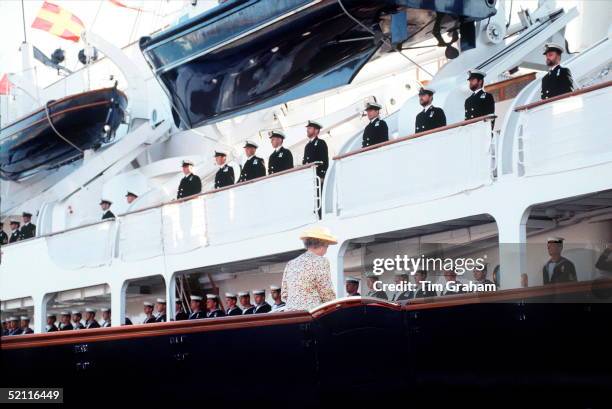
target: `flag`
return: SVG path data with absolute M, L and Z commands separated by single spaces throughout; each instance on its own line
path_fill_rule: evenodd
M 10 89 L 12 88 L 13 84 L 9 81 L 8 76 L 7 74 L 4 74 L 0 80 L 0 95 L 9 95 Z
M 49 2 L 45 1 L 32 24 L 32 28 L 43 30 L 67 40 L 78 42 L 81 34 L 84 29 L 84 24 L 79 18 L 67 10 Z

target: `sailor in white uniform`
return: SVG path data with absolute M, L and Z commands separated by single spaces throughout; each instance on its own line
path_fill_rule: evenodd
M 102 322 L 100 323 L 101 327 L 111 327 L 111 309 L 109 308 L 101 308 L 102 316 Z
M 272 305 L 272 311 L 276 311 L 281 309 L 285 307 L 286 303 L 282 301 L 281 296 L 281 287 L 280 287 L 276 285 L 271 285 L 270 288 L 271 292 L 271 296 L 274 302 Z

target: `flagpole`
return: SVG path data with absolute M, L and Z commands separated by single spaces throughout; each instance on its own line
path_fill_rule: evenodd
M 25 22 L 25 15 L 24 4 L 24 0 L 21 0 L 22 15 L 23 31 L 24 39 L 24 43 L 27 43 L 26 27 Z

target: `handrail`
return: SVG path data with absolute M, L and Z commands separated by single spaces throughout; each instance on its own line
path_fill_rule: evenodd
M 0 350 L 36 347 L 43 347 L 75 343 L 85 343 L 157 336 L 166 336 L 176 334 L 227 330 L 278 325 L 301 324 L 312 321 L 312 317 L 307 311 L 296 311 L 292 312 L 281 312 L 265 314 L 257 314 L 238 316 L 229 316 L 210 319 L 187 320 L 148 324 L 126 325 L 116 327 L 63 331 L 59 331 L 48 333 L 31 334 L 20 336 L 2 336 L 0 346 Z
M 338 160 L 375 149 L 386 146 L 418 138 L 435 133 L 468 125 L 479 122 L 491 120 L 496 118 L 496 115 L 487 115 L 479 117 L 455 123 L 441 127 L 413 134 L 404 137 L 383 142 L 343 154 L 333 157 L 333 160 Z
M 604 88 L 612 86 L 612 81 L 607 81 L 605 82 L 588 87 L 581 88 L 581 89 L 566 93 L 547 99 L 538 101 L 517 107 L 513 110 L 516 112 L 527 110 L 546 104 L 560 100 L 583 94 Z
M 401 306 L 396 303 L 368 297 L 351 297 L 337 300 L 321 305 L 310 312 L 304 311 L 292 311 L 244 316 L 230 316 L 208 319 L 176 321 L 161 323 L 130 325 L 74 331 L 60 331 L 49 333 L 31 334 L 20 336 L 3 336 L 0 345 L 2 350 L 80 343 L 149 337 L 245 328 L 264 326 L 298 324 L 308 323 L 340 309 L 359 307 L 366 305 L 400 311 L 415 311 L 479 303 L 499 302 L 553 295 L 567 294 L 590 291 L 594 289 L 612 289 L 612 279 L 598 279 L 589 281 L 553 284 L 534 287 L 502 290 L 493 292 L 470 293 L 413 300 L 408 304 Z
M 503 80 L 497 82 L 484 85 L 484 90 L 490 93 L 494 92 L 513 84 L 519 83 L 524 83 L 534 81 L 536 76 L 534 72 L 529 73 L 517 76 Z
M 120 217 L 124 217 L 130 215 L 162 207 L 166 205 L 175 204 L 197 199 L 202 196 L 208 195 L 224 191 L 275 177 L 295 172 L 315 166 L 316 166 L 322 162 L 313 162 L 307 164 L 298 166 L 290 169 L 247 181 L 238 183 L 218 189 L 214 189 L 204 192 L 179 199 L 175 199 L 128 212 L 119 214 L 114 218 L 107 219 L 89 223 L 50 233 L 3 245 L 2 247 L 10 246 L 33 240 L 52 236 L 68 232 L 75 230 L 89 227 L 107 222 L 113 221 Z
M 199 197 L 213 194 L 228 190 L 275 177 L 295 172 L 315 166 L 322 162 L 313 162 L 307 164 L 298 166 L 293 168 L 247 181 L 242 182 L 221 188 L 213 189 L 179 199 L 175 199 L 128 212 L 120 214 L 117 217 L 123 217 L 127 215 L 133 214 L 153 209 L 165 206 L 165 205 L 181 203 L 199 198 Z

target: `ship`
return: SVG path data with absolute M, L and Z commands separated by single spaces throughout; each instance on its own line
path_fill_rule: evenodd
M 506 10 L 504 1 L 435 2 L 412 0 L 278 1 L 230 0 L 143 38 L 126 49 L 119 49 L 92 32 L 85 39 L 107 56 L 126 81 L 118 86 L 127 97 L 125 132 L 104 148 L 87 150 L 82 159 L 51 169 L 45 169 L 22 181 L 2 180 L 2 220 L 13 220 L 24 210 L 35 214 L 36 237 L 2 246 L 0 270 L 2 317 L 31 316 L 35 334 L 1 337 L 2 364 L 16 385 L 51 385 L 50 376 L 66 388 L 65 404 L 107 407 L 117 401 L 136 406 L 267 406 L 276 401 L 299 407 L 315 407 L 338 401 L 357 406 L 403 402 L 417 406 L 457 403 L 504 406 L 526 403 L 586 407 L 605 406 L 612 375 L 610 358 L 600 348 L 608 338 L 612 281 L 605 262 L 612 243 L 612 144 L 604 119 L 612 103 L 612 47 L 606 2 L 586 2 L 567 11 L 546 0 L 531 10 Z M 339 240 L 327 252 L 336 299 L 308 311 L 276 311 L 266 314 L 174 321 L 178 307 L 187 312 L 192 295 L 236 293 L 280 285 L 286 263 L 304 251 L 300 233 L 310 226 L 327 226 Z M 369 296 L 369 272 L 400 255 L 451 259 L 482 258 L 496 290 L 396 301 L 392 290 L 382 299 Z M 269 130 L 283 131 L 287 148 L 300 160 L 306 142 L 304 127 L 310 119 L 322 123 L 321 136 L 330 147 L 330 165 L 323 184 L 313 163 L 220 189 L 214 189 L 214 151 L 224 149 L 237 172 L 244 158 L 240 151 L 246 139 L 260 143 L 258 154 L 267 159 Z M 564 46 L 562 65 L 571 70 L 576 89 L 553 98 L 541 99 L 541 77 L 548 74 L 541 51 L 550 42 Z M 87 308 L 112 310 L 111 328 L 46 333 L 46 315 Z M 465 80 L 473 68 L 486 73 L 485 90 L 495 96 L 495 114 L 465 120 L 464 100 L 471 94 Z M 448 125 L 417 133 L 413 120 L 420 110 L 417 93 L 421 85 L 435 90 L 434 105 L 445 110 Z M 563 242 L 563 255 L 575 265 L 575 282 L 545 283 L 548 239 Z M 368 103 L 377 103 L 389 128 L 389 141 L 362 148 L 363 110 Z M 181 163 L 192 161 L 203 185 L 202 193 L 176 200 Z M 166 301 L 168 321 L 144 325 L 143 302 Z M 566 26 L 577 19 L 583 25 L 579 43 L 566 38 Z M 116 218 L 100 220 L 98 200 L 111 201 Z M 349 277 L 360 282 L 361 297 L 346 296 L 345 281 Z M 379 275 L 381 283 L 392 284 L 400 264 Z M 110 392 L 91 400 L 91 385 L 104 385 Z M 441 268 L 428 271 L 432 283 L 445 284 Z M 467 272 L 459 278 L 465 284 L 478 281 Z M 125 202 L 126 191 L 138 194 L 135 202 Z

